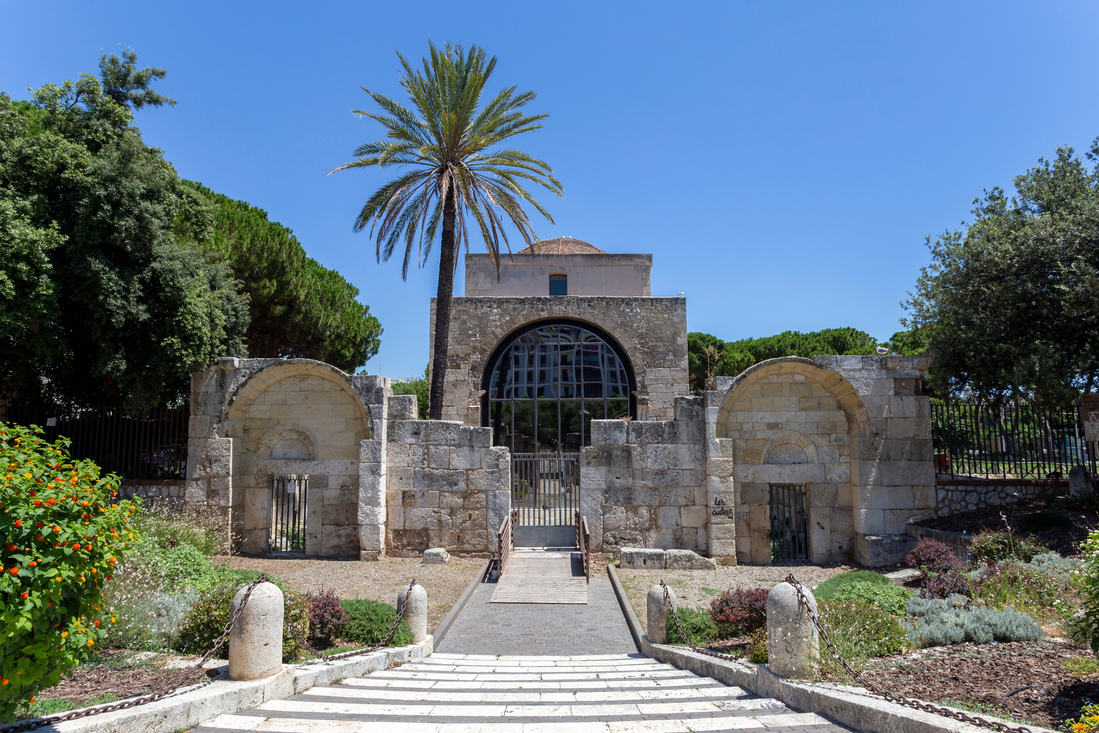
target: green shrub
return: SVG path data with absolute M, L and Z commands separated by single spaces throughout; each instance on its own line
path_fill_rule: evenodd
M 1099 654 L 1099 529 L 1090 533 L 1088 537 L 1081 545 L 1082 564 L 1078 574 L 1082 597 L 1082 614 L 1074 623 L 1073 633 L 1076 638 L 1089 640 L 1093 651 Z
M 873 603 L 858 601 L 823 601 L 818 606 L 821 626 L 835 645 L 841 656 L 857 669 L 863 666 L 867 659 L 899 653 L 908 648 L 908 636 L 901 624 L 895 617 Z M 826 676 L 842 677 L 838 663 L 826 645 L 821 643 L 822 666 Z
M 340 603 L 348 617 L 342 633 L 344 640 L 368 646 L 380 643 L 392 625 L 396 617 L 396 609 L 388 604 L 368 599 L 343 599 Z M 406 621 L 402 620 L 388 643 L 390 647 L 406 646 L 413 643 L 413 638 Z
M 207 652 L 222 632 L 230 617 L 232 600 L 243 584 L 231 575 L 227 575 L 203 591 L 185 615 L 178 633 L 173 640 L 172 646 L 175 651 L 185 654 L 200 655 Z M 279 579 L 271 578 L 272 582 L 279 586 L 284 596 L 283 662 L 297 661 L 303 654 L 309 630 L 309 606 L 303 596 L 285 587 Z M 227 659 L 228 647 L 227 641 L 219 651 L 220 658 Z
M 761 664 L 767 663 L 769 659 L 767 643 L 766 627 L 757 630 L 752 634 L 746 650 L 746 655 L 750 662 Z
M 214 572 L 214 567 L 208 558 L 193 545 L 182 543 L 169 547 L 163 547 L 147 540 L 139 545 L 134 561 L 145 563 L 152 576 L 155 585 L 165 588 L 176 589 L 191 587 L 203 577 Z
M 1042 553 L 1049 553 L 1047 549 L 1038 543 L 1028 539 L 1017 537 L 1010 531 L 997 531 L 985 530 L 974 536 L 970 544 L 970 552 L 976 562 L 1001 562 L 1007 560 L 1013 560 L 1026 563 Z
M 979 575 L 979 595 L 984 604 L 994 609 L 1011 608 L 1030 615 L 1048 620 L 1054 620 L 1061 615 L 1060 605 L 1065 603 L 1072 595 L 1071 586 L 1056 574 L 1030 564 L 1006 562 L 987 565 Z
M 909 589 L 892 585 L 885 585 L 878 583 L 861 581 L 842 587 L 833 595 L 831 600 L 849 602 L 860 602 L 874 604 L 886 612 L 894 616 L 901 616 L 906 614 L 907 603 L 913 594 Z
M 1012 609 L 996 610 L 973 606 L 964 596 L 954 595 L 946 599 L 933 599 L 914 597 L 909 601 L 908 612 L 913 618 L 905 622 L 909 639 L 913 645 L 920 648 L 955 644 L 967 641 L 983 644 L 992 642 L 1033 641 L 1041 639 L 1043 635 L 1040 627 L 1032 617 Z
M 677 608 L 677 614 L 690 641 L 699 647 L 704 647 L 718 637 L 718 629 L 710 615 L 704 611 L 683 607 Z M 672 615 L 668 613 L 667 624 L 667 644 L 683 645 L 687 643 L 680 635 Z
M 51 445 L 40 438 L 41 428 L 0 424 L 0 571 L 0 699 L 0 721 L 11 719 L 19 705 L 29 702 L 37 692 L 54 684 L 107 638 L 112 619 L 101 603 L 102 589 L 112 580 L 116 565 L 131 551 L 133 535 L 130 525 L 138 504 L 115 500 L 119 478 L 112 475 L 101 477 L 97 466 L 89 461 L 71 461 L 68 452 L 69 440 L 62 437 Z
M 817 601 L 824 601 L 835 600 L 838 593 L 849 586 L 859 583 L 869 583 L 877 585 L 892 586 L 892 582 L 879 573 L 866 570 L 861 570 L 839 574 L 825 581 L 812 590 L 813 594 Z

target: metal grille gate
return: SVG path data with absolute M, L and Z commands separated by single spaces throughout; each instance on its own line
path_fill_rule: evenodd
M 808 546 L 807 484 L 794 484 L 770 483 L 770 537 L 772 561 L 809 560 Z
M 532 453 L 512 453 L 512 506 L 518 511 L 517 524 L 523 526 L 573 526 L 575 513 L 579 508 L 579 453 L 538 454 Z
M 306 537 L 306 515 L 308 484 L 308 475 L 300 474 L 275 475 L 273 479 L 272 492 L 269 546 L 271 552 L 305 553 Z

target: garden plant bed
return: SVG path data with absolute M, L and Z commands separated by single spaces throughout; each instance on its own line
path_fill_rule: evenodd
M 1079 545 L 1087 536 L 1090 529 L 1099 526 L 1099 508 L 1060 498 L 1052 498 L 1019 502 L 1015 504 L 992 507 L 922 520 L 914 524 L 926 528 L 974 535 L 985 529 L 997 531 L 1005 529 L 1005 517 L 1017 536 L 1033 539 L 1049 549 L 1065 556 L 1076 555 L 1079 551 Z
M 71 677 L 63 676 L 58 684 L 41 692 L 37 697 L 37 703 L 31 711 L 31 717 L 108 702 L 162 690 L 172 685 L 183 674 L 183 668 L 198 663 L 199 658 L 190 659 L 168 654 L 136 653 L 125 650 L 108 650 L 75 668 Z M 208 664 L 216 667 L 225 663 L 220 660 L 213 660 Z M 65 701 L 61 705 L 55 701 Z
M 485 559 L 452 557 L 447 564 L 428 565 L 418 558 L 388 558 L 377 561 L 367 561 L 314 558 L 285 559 L 244 556 L 220 558 L 231 569 L 244 569 L 264 572 L 278 577 L 291 589 L 304 593 L 332 590 L 342 599 L 369 599 L 395 605 L 398 593 L 414 578 L 428 592 L 428 632 L 436 628 L 459 597 L 474 575 L 485 564 Z
M 721 593 L 732 588 L 770 588 L 785 580 L 786 576 L 791 573 L 807 587 L 811 588 L 833 576 L 856 569 L 849 565 L 821 566 L 800 564 L 796 565 L 746 566 L 718 566 L 716 570 L 685 570 L 629 569 L 616 566 L 616 570 L 632 606 L 642 623 L 646 623 L 646 596 L 650 588 L 663 580 L 675 594 L 678 606 L 703 610 L 709 608 L 710 601 Z
M 1099 674 L 1081 675 L 1070 672 L 1061 663 L 1067 660 L 1084 657 L 1095 661 L 1090 649 L 1067 643 L 1048 641 L 1018 642 L 979 645 L 970 643 L 918 650 L 899 655 L 871 660 L 863 674 L 870 680 L 893 692 L 919 699 L 1012 719 L 1022 723 L 1061 729 L 1065 720 L 1077 716 L 1083 703 L 1099 700 Z

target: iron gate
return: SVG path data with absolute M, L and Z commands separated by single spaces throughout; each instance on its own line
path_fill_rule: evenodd
M 308 484 L 308 475 L 300 474 L 277 475 L 273 477 L 269 547 L 271 552 L 304 553 L 306 548 L 306 515 Z
M 512 506 L 518 511 L 516 524 L 524 526 L 572 526 L 575 513 L 579 508 L 579 453 L 567 453 L 537 454 L 533 453 L 512 453 Z
M 794 484 L 770 483 L 770 536 L 772 561 L 808 560 L 808 523 L 806 494 L 807 484 Z

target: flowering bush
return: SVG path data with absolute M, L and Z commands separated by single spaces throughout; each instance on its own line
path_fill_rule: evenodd
M 1094 733 L 1099 730 L 1099 705 L 1093 704 L 1086 704 L 1081 709 L 1079 719 L 1070 719 L 1065 721 L 1066 728 L 1073 733 Z
M 38 691 L 53 685 L 103 641 L 113 618 L 101 608 L 100 596 L 115 567 L 133 543 L 129 522 L 138 506 L 129 501 L 113 502 L 119 482 L 116 476 L 101 477 L 94 462 L 70 460 L 67 450 L 70 441 L 64 437 L 52 444 L 40 439 L 41 428 L 0 424 L 0 630 L 0 718 L 11 719 L 17 706 L 32 699 Z
M 719 638 L 728 638 L 750 634 L 766 625 L 766 602 L 769 590 L 761 588 L 748 589 L 736 588 L 723 593 L 711 601 L 710 615 L 717 627 Z
M 919 541 L 907 555 L 905 561 L 908 566 L 920 570 L 923 577 L 948 572 L 954 568 L 958 561 L 955 554 L 948 544 L 939 541 L 925 538 Z

